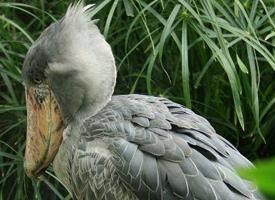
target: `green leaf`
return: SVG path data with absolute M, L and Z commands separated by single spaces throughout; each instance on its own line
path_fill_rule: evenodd
M 257 163 L 256 164 L 256 168 L 242 169 L 239 170 L 240 175 L 245 178 L 246 178 L 255 182 L 261 191 L 265 193 L 274 197 L 275 197 L 275 191 L 274 187 L 275 183 L 275 159 L 270 159 L 272 160 L 261 161 Z
M 162 60 L 163 48 L 166 40 L 168 36 L 169 35 L 170 35 L 173 29 L 171 28 L 173 24 L 180 9 L 181 5 L 177 4 L 171 12 L 171 13 L 168 19 L 161 36 L 159 44 L 160 44 L 159 49 L 159 54 L 160 60 Z
M 110 24 L 114 14 L 114 12 L 117 6 L 118 2 L 118 0 L 115 0 L 110 10 L 106 21 L 105 26 L 103 33 L 104 36 L 107 40 L 108 31 L 109 33 Z
M 45 176 L 42 175 L 38 178 L 45 183 L 56 195 L 57 197 L 58 195 L 59 199 L 64 199 L 64 197 L 62 195 L 57 189 L 51 182 L 49 182 Z
M 268 34 L 265 38 L 266 41 L 275 36 L 275 31 L 272 31 L 272 32 Z
M 97 4 L 95 8 L 91 10 L 90 14 L 89 12 L 89 17 L 91 18 L 95 17 L 93 16 L 95 15 L 102 10 L 103 10 L 103 9 L 107 4 L 111 2 L 111 0 L 106 0 L 102 1 L 102 3 L 98 4 Z
M 182 42 L 181 40 L 182 46 L 181 51 L 182 69 L 182 77 L 183 91 L 185 103 L 188 108 L 191 108 L 191 102 L 189 80 L 189 73 L 188 54 L 188 39 L 187 30 L 187 26 L 186 22 L 183 21 L 182 28 Z
M 127 16 L 134 17 L 134 13 L 132 4 L 127 0 L 123 0 L 124 6 L 126 13 Z
M 1 20 L 13 26 L 19 30 L 21 33 L 22 31 L 23 36 L 24 34 L 26 38 L 32 43 L 34 42 L 34 41 L 30 35 L 20 26 L 15 22 L 7 18 L 3 15 L 0 15 L 0 20 Z
M 236 53 L 237 61 L 238 65 L 243 73 L 248 74 L 249 73 L 247 68 L 243 62 L 242 61 Z

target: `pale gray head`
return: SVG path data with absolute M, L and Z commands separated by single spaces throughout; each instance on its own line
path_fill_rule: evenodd
M 106 105 L 110 99 L 114 90 L 116 75 L 116 69 L 113 55 L 110 46 L 104 39 L 94 22 L 90 20 L 89 14 L 91 10 L 91 6 L 84 7 L 82 3 L 78 3 L 69 7 L 64 17 L 60 20 L 50 25 L 30 48 L 26 56 L 23 67 L 23 78 L 25 83 L 27 111 L 27 136 L 24 167 L 28 176 L 33 177 L 37 177 L 49 164 L 54 158 L 62 141 L 63 131 L 67 124 L 70 127 L 78 126 L 84 118 L 94 115 Z
M 36 86 L 41 91 L 47 85 L 53 92 L 56 98 L 63 117 L 66 123 L 73 118 L 84 117 L 85 114 L 92 115 L 99 111 L 110 99 L 114 88 L 116 76 L 116 71 L 114 58 L 110 47 L 98 29 L 94 22 L 90 19 L 89 15 L 92 6 L 88 6 L 84 7 L 82 3 L 78 3 L 69 7 L 64 17 L 60 20 L 50 25 L 41 35 L 29 50 L 26 56 L 23 68 L 23 77 L 27 86 Z M 40 99 L 43 99 L 43 92 L 40 92 Z

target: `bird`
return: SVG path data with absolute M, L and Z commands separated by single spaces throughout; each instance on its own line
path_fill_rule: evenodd
M 179 199 L 190 200 L 257 200 L 264 199 L 253 183 L 240 177 L 236 170 L 241 167 L 253 167 L 252 163 L 246 158 L 228 141 L 217 133 L 206 119 L 187 108 L 164 97 L 158 97 L 138 94 L 120 95 L 113 95 L 116 83 L 117 72 L 112 49 L 106 41 L 91 16 L 94 5 L 85 5 L 81 1 L 70 5 L 63 17 L 46 28 L 28 50 L 23 64 L 22 75 L 25 87 L 27 114 L 27 130 L 24 169 L 29 178 L 39 178 L 51 163 L 57 177 L 69 190 L 74 199 L 81 200 L 132 200 L 136 199 L 145 200 L 175 200 Z

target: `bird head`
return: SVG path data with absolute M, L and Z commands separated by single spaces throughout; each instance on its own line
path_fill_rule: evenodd
M 62 142 L 63 131 L 69 123 L 75 120 L 80 120 L 88 116 L 96 114 L 99 110 L 105 106 L 111 97 L 114 89 L 116 76 L 116 71 L 114 59 L 110 46 L 104 39 L 94 22 L 90 19 L 90 15 L 92 6 L 85 6 L 81 3 L 77 3 L 70 6 L 63 18 L 55 22 L 45 29 L 37 40 L 33 43 L 26 55 L 22 70 L 23 78 L 25 84 L 27 112 L 27 139 L 26 144 L 24 166 L 26 173 L 29 177 L 37 177 L 44 171 L 53 160 Z

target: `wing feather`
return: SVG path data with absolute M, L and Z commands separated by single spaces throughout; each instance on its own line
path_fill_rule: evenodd
M 97 115 L 87 119 L 84 126 L 82 137 L 87 143 L 91 143 L 98 138 L 102 140 L 110 154 L 110 158 L 103 158 L 100 163 L 97 157 L 84 157 L 76 161 L 73 181 L 78 195 L 92 190 L 96 193 L 96 198 L 115 199 L 119 197 L 123 199 L 133 199 L 137 198 L 142 199 L 191 199 L 210 200 L 226 199 L 230 200 L 241 199 L 261 199 L 257 191 L 251 188 L 249 183 L 238 176 L 234 168 L 238 166 L 251 166 L 252 164 L 246 159 L 226 140 L 217 134 L 208 121 L 190 110 L 165 98 L 161 98 L 139 95 L 114 96 L 111 102 Z M 94 146 L 88 145 L 91 150 Z

